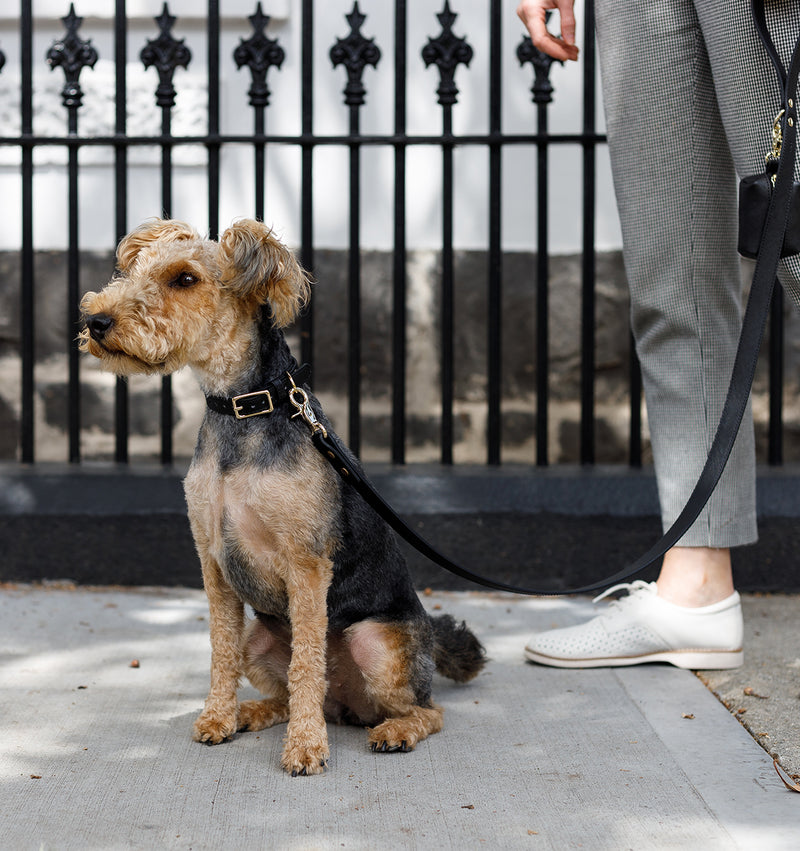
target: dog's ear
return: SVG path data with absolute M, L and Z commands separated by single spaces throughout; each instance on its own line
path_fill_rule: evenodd
M 261 303 L 269 302 L 276 327 L 285 327 L 293 321 L 308 299 L 310 292 L 310 282 L 293 255 L 272 233 L 271 229 L 262 223 L 254 220 L 245 219 L 236 222 L 221 235 L 220 242 L 220 261 L 223 285 L 243 299 L 252 298 Z
M 155 241 L 169 242 L 200 239 L 199 234 L 190 226 L 180 221 L 160 219 L 149 219 L 132 231 L 120 241 L 117 250 L 117 266 L 120 271 L 124 272 L 128 270 L 138 254 L 146 245 Z

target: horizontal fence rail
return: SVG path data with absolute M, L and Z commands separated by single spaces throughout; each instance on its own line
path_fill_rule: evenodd
M 582 151 L 580 385 L 580 462 L 595 462 L 596 156 L 606 137 L 597 128 L 597 115 L 592 4 L 586 4 L 582 120 L 580 133 L 550 133 L 547 119 L 554 91 L 549 79 L 551 64 L 522 34 L 516 46 L 503 45 L 501 16 L 510 13 L 507 0 L 488 2 L 489 125 L 487 133 L 453 133 L 453 114 L 475 53 L 467 35 L 458 34 L 457 9 L 446 0 L 438 13 L 431 11 L 428 42 L 410 46 L 407 2 L 396 0 L 393 10 L 394 114 L 391 133 L 362 132 L 362 112 L 371 73 L 385 72 L 384 47 L 369 35 L 368 19 L 356 3 L 343 18 L 340 34 L 330 34 L 330 72 L 345 79 L 341 108 L 347 112 L 347 133 L 319 134 L 314 126 L 315 3 L 310 0 L 300 2 L 300 132 L 296 135 L 269 132 L 270 81 L 286 67 L 288 47 L 269 35 L 271 18 L 260 2 L 242 23 L 239 43 L 232 55 L 220 54 L 220 1 L 207 0 L 204 53 L 207 88 L 207 132 L 175 135 L 173 119 L 180 70 L 195 66 L 197 46 L 175 35 L 180 25 L 166 2 L 137 54 L 142 67 L 155 72 L 154 101 L 160 111 L 160 133 L 148 135 L 129 125 L 128 112 L 129 33 L 126 0 L 114 0 L 115 115 L 112 135 L 81 134 L 83 73 L 98 63 L 99 49 L 82 36 L 83 20 L 72 3 L 61 20 L 63 35 L 51 44 L 44 57 L 35 55 L 33 3 L 21 0 L 19 24 L 20 134 L 0 136 L 0 146 L 19 150 L 21 185 L 21 291 L 20 304 L 21 406 L 19 456 L 26 463 L 35 462 L 35 346 L 34 191 L 36 151 L 56 148 L 66 151 L 67 197 L 67 303 L 64 349 L 68 356 L 67 428 L 70 462 L 81 461 L 81 362 L 76 344 L 80 292 L 79 195 L 82 151 L 104 147 L 113 151 L 114 230 L 118 240 L 129 230 L 128 213 L 132 185 L 130 155 L 138 148 L 156 148 L 160 159 L 160 216 L 173 215 L 176 150 L 196 144 L 204 149 L 209 236 L 218 237 L 224 152 L 232 146 L 250 146 L 255 177 L 252 200 L 241 214 L 264 218 L 266 210 L 266 164 L 270 151 L 284 146 L 299 151 L 300 219 L 299 259 L 307 269 L 315 270 L 315 157 L 323 147 L 347 150 L 348 194 L 342 207 L 347 218 L 347 440 L 357 454 L 362 446 L 362 295 L 361 236 L 363 216 L 362 155 L 371 148 L 391 150 L 393 197 L 382 200 L 393 207 L 391 291 L 391 461 L 405 463 L 409 409 L 406 381 L 408 320 L 407 239 L 409 151 L 416 146 L 436 147 L 441 155 L 441 245 L 439 341 L 440 461 L 453 464 L 456 282 L 454 224 L 454 152 L 470 145 L 486 150 L 489 188 L 486 285 L 486 463 L 497 464 L 502 461 L 503 289 L 503 153 L 516 145 L 530 146 L 535 153 L 536 197 L 530 199 L 531 220 L 537 221 L 531 247 L 537 258 L 531 277 L 536 309 L 536 465 L 548 465 L 550 313 L 549 155 L 558 146 L 576 146 Z M 407 70 L 410 62 L 421 62 L 439 74 L 440 133 L 408 133 Z M 533 72 L 531 125 L 528 133 L 504 133 L 502 59 L 508 49 Z M 44 61 L 63 78 L 64 132 L 46 135 L 34 134 L 34 68 Z M 769 461 L 778 464 L 782 457 L 782 303 L 776 300 L 771 337 Z M 224 132 L 219 86 L 223 71 L 250 74 L 249 103 L 253 132 Z M 641 380 L 631 345 L 629 464 L 642 464 Z M 118 379 L 115 390 L 115 460 L 129 462 L 131 408 L 127 383 Z M 161 462 L 174 462 L 171 378 L 164 378 L 161 388 Z M 299 321 L 300 359 L 314 363 L 317 317 L 311 305 Z M 0 51 L 0 74 L 9 73 L 5 55 Z

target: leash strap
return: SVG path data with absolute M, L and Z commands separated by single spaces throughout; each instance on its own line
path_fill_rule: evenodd
M 800 36 L 795 47 L 787 74 L 767 31 L 763 0 L 752 0 L 754 17 L 762 39 L 777 71 L 784 102 L 783 141 L 778 169 L 764 229 L 727 395 L 717 430 L 703 470 L 691 495 L 679 517 L 658 542 L 632 564 L 603 580 L 568 591 L 518 586 L 489 578 L 473 572 L 451 561 L 405 523 L 371 485 L 360 466 L 337 436 L 317 421 L 302 385 L 308 378 L 307 365 L 274 382 L 264 390 L 231 398 L 207 397 L 208 408 L 241 419 L 271 412 L 277 403 L 289 400 L 312 430 L 312 442 L 339 474 L 392 529 L 429 560 L 459 577 L 492 589 L 525 595 L 546 596 L 594 593 L 630 579 L 639 574 L 676 544 L 695 521 L 710 497 L 724 469 L 735 441 L 747 404 L 773 291 L 788 219 L 795 160 L 797 111 L 795 97 L 800 66 Z
M 642 572 L 678 542 L 696 520 L 715 488 L 730 456 L 747 404 L 776 279 L 778 264 L 788 222 L 796 149 L 797 108 L 795 101 L 800 62 L 800 36 L 795 47 L 788 72 L 784 68 L 767 30 L 763 0 L 753 0 L 753 14 L 761 37 L 778 74 L 785 112 L 783 116 L 783 142 L 777 175 L 767 216 L 727 395 L 718 427 L 703 470 L 682 512 L 662 538 L 637 560 L 620 571 L 598 582 L 567 591 L 514 586 L 476 574 L 451 561 L 405 524 L 371 486 L 335 435 L 316 432 L 311 439 L 337 471 L 398 534 L 433 562 L 460 577 L 493 589 L 528 595 L 546 596 L 593 593 L 630 579 Z

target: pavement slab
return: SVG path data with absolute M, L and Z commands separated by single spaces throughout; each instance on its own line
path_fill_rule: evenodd
M 10 586 L 0 589 L 0 810 L 3 814 L 2 848 L 16 849 L 303 849 L 465 849 L 488 847 L 547 849 L 797 849 L 800 823 L 800 796 L 784 788 L 768 754 L 694 673 L 658 664 L 625 669 L 559 670 L 525 664 L 521 649 L 530 632 L 576 622 L 591 614 L 586 600 L 535 599 L 477 592 L 423 593 L 425 606 L 466 619 L 484 643 L 492 661 L 473 683 L 458 686 L 437 677 L 433 698 L 445 707 L 445 728 L 407 754 L 374 754 L 367 748 L 364 729 L 330 725 L 331 765 L 323 776 L 291 779 L 279 767 L 283 727 L 243 735 L 213 748 L 191 741 L 191 727 L 206 694 L 210 653 L 204 593 L 186 589 L 109 589 Z
M 743 667 L 731 670 L 698 672 L 700 677 L 768 753 L 777 759 L 795 780 L 800 779 L 800 603 L 796 596 L 764 594 L 743 595 L 743 608 L 745 624 L 745 659 Z

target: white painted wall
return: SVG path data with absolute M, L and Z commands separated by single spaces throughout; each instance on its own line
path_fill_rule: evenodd
M 114 129 L 113 3 L 109 0 L 75 0 L 76 13 L 85 17 L 80 35 L 91 40 L 101 56 L 94 69 L 84 69 L 80 81 L 86 96 L 80 114 L 80 134 L 109 135 Z M 450 0 L 458 18 L 454 28 L 475 50 L 470 68 L 459 67 L 455 80 L 461 92 L 453 114 L 455 134 L 488 130 L 488 3 L 484 0 Z M 270 70 L 271 105 L 267 112 L 268 132 L 294 134 L 300 131 L 300 0 L 263 0 L 264 12 L 273 16 L 267 35 L 278 39 L 287 54 L 282 70 Z M 343 105 L 344 68 L 332 70 L 328 53 L 336 37 L 344 37 L 350 31 L 344 16 L 352 9 L 352 0 L 319 0 L 316 11 L 315 133 L 346 134 L 348 109 Z M 441 107 L 436 103 L 437 69 L 425 68 L 420 53 L 428 38 L 439 35 L 440 0 L 409 0 L 408 133 L 433 135 L 441 130 Z M 172 127 L 176 135 L 202 133 L 205 128 L 205 33 L 199 0 L 170 0 L 170 10 L 178 19 L 172 34 L 185 39 L 194 56 L 188 70 L 178 69 L 174 78 L 178 96 Z M 34 0 L 35 134 L 62 135 L 66 132 L 66 111 L 61 104 L 62 69 L 50 70 L 43 59 L 49 46 L 65 32 L 59 18 L 68 11 L 68 0 Z M 366 68 L 367 102 L 361 113 L 362 133 L 390 133 L 393 129 L 393 4 L 387 0 L 360 0 L 361 11 L 368 16 L 362 32 L 375 39 L 383 54 L 378 69 Z M 156 134 L 160 129 L 160 110 L 155 106 L 156 70 L 142 68 L 138 52 L 158 33 L 152 18 L 161 12 L 162 0 L 129 0 L 129 133 Z M 82 249 L 108 249 L 114 245 L 113 153 L 110 148 L 85 148 L 81 151 L 80 234 Z M 222 133 L 249 133 L 252 128 L 252 111 L 248 104 L 249 70 L 237 71 L 231 55 L 240 40 L 252 34 L 245 18 L 255 10 L 255 0 L 222 0 Z M 528 146 L 511 146 L 503 160 L 503 243 L 508 251 L 534 248 L 535 151 Z M 408 245 L 416 249 L 440 246 L 440 153 L 434 148 L 414 148 L 408 153 Z M 455 159 L 456 208 L 455 239 L 458 248 L 481 249 L 487 245 L 487 152 L 481 148 L 458 148 Z M 320 147 L 315 154 L 315 245 L 340 248 L 347 244 L 347 151 Z M 36 249 L 57 249 L 66 246 L 66 151 L 55 147 L 36 150 L 34 200 Z M 571 146 L 551 148 L 551 252 L 570 253 L 580 249 L 581 149 Z M 363 149 L 362 243 L 365 248 L 390 249 L 392 236 L 393 154 L 389 148 Z M 503 131 L 526 133 L 534 127 L 535 109 L 530 97 L 532 66 L 519 67 L 515 51 L 525 31 L 515 15 L 516 0 L 507 0 L 503 28 L 504 66 Z M 299 243 L 299 150 L 273 145 L 268 151 L 267 218 L 290 243 Z M 0 75 L 0 137 L 20 132 L 18 3 L 5 0 L 0 6 L 0 47 L 8 60 Z M 207 226 L 204 148 L 176 148 L 173 214 L 204 230 Z M 224 149 L 220 223 L 223 227 L 234 218 L 253 214 L 253 152 L 247 146 Z M 129 225 L 159 213 L 158 151 L 154 148 L 130 152 Z M 19 247 L 21 188 L 18 149 L 0 145 L 0 196 L 3 200 L 0 251 Z M 582 103 L 580 65 L 554 66 L 550 75 L 557 93 L 549 114 L 552 133 L 580 132 Z M 605 148 L 599 149 L 597 248 L 618 248 L 620 237 Z M 582 0 L 576 11 L 582 21 Z

